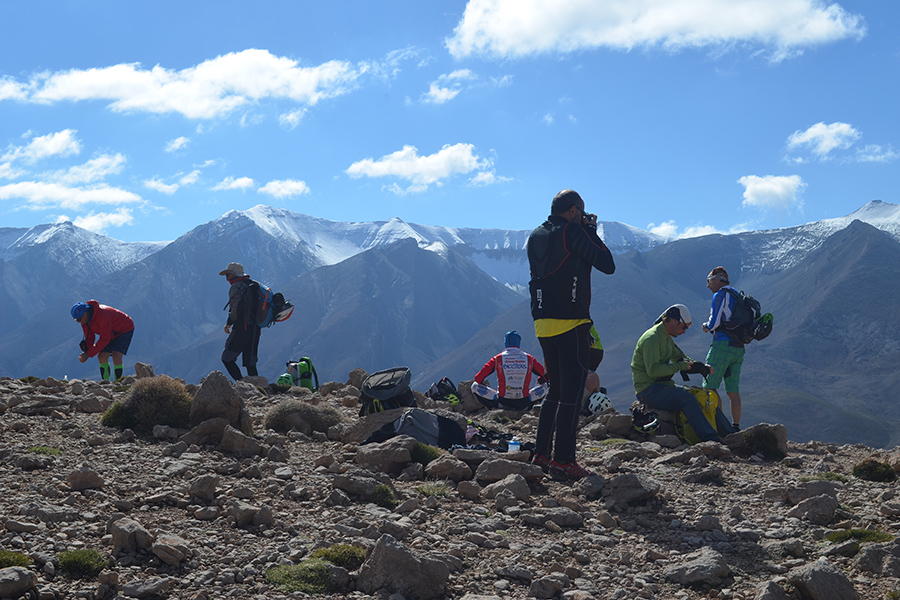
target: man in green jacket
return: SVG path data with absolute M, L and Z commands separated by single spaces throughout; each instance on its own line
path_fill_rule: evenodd
M 639 338 L 633 356 L 631 366 L 636 397 L 644 405 L 663 410 L 683 412 L 702 441 L 721 441 L 717 432 L 704 415 L 695 397 L 686 390 L 675 386 L 672 377 L 677 372 L 690 370 L 694 364 L 693 360 L 686 356 L 674 343 L 674 338 L 685 333 L 691 324 L 691 317 L 687 307 L 682 304 L 675 304 L 667 309 L 657 320 L 654 325 Z

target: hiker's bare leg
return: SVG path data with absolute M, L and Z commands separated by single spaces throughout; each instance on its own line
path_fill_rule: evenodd
M 728 392 L 727 394 L 729 398 L 733 423 L 739 424 L 740 422 L 742 405 L 740 393 L 736 392 Z

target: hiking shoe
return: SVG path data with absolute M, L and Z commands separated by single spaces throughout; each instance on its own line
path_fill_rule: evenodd
M 541 454 L 535 453 L 530 463 L 540 467 L 544 473 L 548 473 L 551 463 L 551 459 Z
M 734 428 L 735 432 L 739 432 L 741 429 L 740 430 L 740 425 L 737 423 L 733 423 L 733 430 Z
M 596 475 L 596 473 L 580 466 L 577 462 L 573 461 L 568 463 L 560 463 L 554 460 L 549 464 L 549 473 L 552 479 L 559 481 L 574 480 Z

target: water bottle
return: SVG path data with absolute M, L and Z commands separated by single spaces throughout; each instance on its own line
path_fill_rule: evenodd
M 508 452 L 518 452 L 520 449 L 520 443 L 517 437 L 514 436 L 508 443 Z

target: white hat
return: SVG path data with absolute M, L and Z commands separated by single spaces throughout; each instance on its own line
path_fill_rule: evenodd
M 669 318 L 675 318 L 686 324 L 692 323 L 691 315 L 687 307 L 682 304 L 676 304 L 667 309 L 666 313 Z
M 242 264 L 235 262 L 230 262 L 226 268 L 219 273 L 219 275 L 232 275 L 239 278 L 244 276 L 244 270 Z

